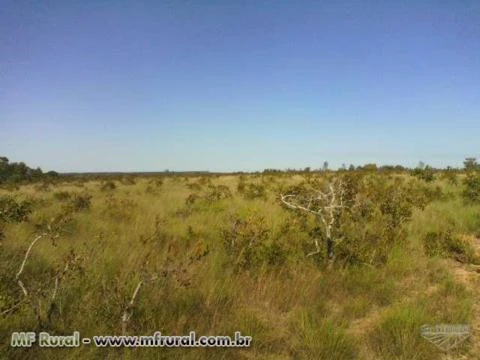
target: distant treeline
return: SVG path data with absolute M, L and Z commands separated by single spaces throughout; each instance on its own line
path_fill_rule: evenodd
M 332 171 L 336 171 L 340 172 L 345 171 L 363 171 L 371 172 L 369 171 L 390 172 L 417 172 L 421 170 L 428 170 L 436 172 L 441 171 L 461 171 L 464 169 L 456 169 L 451 167 L 441 168 L 434 168 L 428 165 L 421 163 L 416 167 L 414 168 L 405 167 L 401 165 L 383 165 L 379 166 L 373 163 L 363 165 L 359 166 L 349 165 L 348 167 L 344 165 L 337 169 L 329 169 L 327 165 L 322 168 L 314 169 L 308 167 L 301 169 L 293 169 L 291 168 L 283 170 L 277 169 L 264 169 L 263 174 L 297 173 L 315 173 Z
M 464 162 L 464 169 L 448 167 L 444 168 L 434 168 L 421 162 L 414 168 L 410 168 L 399 165 L 383 165 L 379 166 L 374 163 L 370 163 L 360 166 L 348 165 L 350 166 L 343 165 L 338 169 L 330 171 L 328 161 L 324 162 L 321 168 L 314 169 L 307 167 L 300 169 L 280 169 L 268 168 L 261 171 L 214 172 L 204 171 L 173 171 L 167 170 L 156 172 L 110 172 L 58 173 L 54 171 L 49 171 L 45 173 L 39 168 L 34 169 L 29 167 L 23 162 L 9 162 L 8 157 L 0 157 L 0 183 L 17 183 L 41 180 L 50 180 L 60 177 L 73 179 L 80 178 L 101 178 L 107 176 L 111 177 L 138 176 L 215 176 L 229 174 L 233 175 L 252 174 L 264 174 L 268 175 L 281 174 L 293 174 L 316 173 L 333 171 L 380 172 L 394 172 L 398 173 L 405 172 L 417 176 L 428 178 L 433 178 L 433 173 L 437 172 L 446 171 L 453 173 L 468 170 L 478 170 L 479 166 L 475 158 L 466 158 Z
M 45 173 L 39 168 L 34 169 L 29 167 L 23 162 L 14 162 L 10 163 L 8 157 L 0 157 L 0 183 L 18 183 L 23 182 L 34 181 L 47 178 L 54 178 L 58 176 L 58 173 L 54 171 L 50 171 Z

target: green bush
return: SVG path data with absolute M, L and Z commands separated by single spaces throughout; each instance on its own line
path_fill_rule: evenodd
M 442 172 L 441 177 L 444 180 L 451 185 L 457 185 L 458 183 L 458 179 L 457 175 L 453 170 L 449 169 L 446 169 L 448 170 Z
M 272 239 L 271 235 L 271 231 L 265 222 L 265 218 L 257 214 L 253 214 L 244 219 L 236 218 L 231 227 L 224 228 L 221 232 L 225 249 L 227 253 L 231 258 L 237 269 L 246 269 L 257 268 L 263 265 L 279 265 L 284 263 L 287 258 L 287 251 L 281 241 Z
M 372 265 L 383 264 L 388 260 L 388 256 L 395 245 L 405 239 L 406 235 L 402 225 L 409 221 L 412 215 L 413 202 L 407 188 L 401 182 L 391 183 L 377 177 L 368 177 L 362 182 L 355 186 L 349 201 L 354 204 L 349 206 L 342 214 L 338 222 L 338 226 L 334 232 L 334 239 L 337 239 L 337 259 L 353 264 L 368 264 Z
M 252 183 L 246 184 L 244 182 L 240 182 L 237 187 L 237 191 L 243 195 L 246 199 L 255 199 L 257 198 L 266 199 L 266 189 L 265 185 Z
M 434 172 L 432 168 L 428 166 L 424 167 L 426 168 L 417 168 L 412 171 L 412 176 L 414 176 L 426 182 L 431 182 L 435 180 Z
M 227 199 L 232 198 L 232 194 L 230 190 L 227 186 L 223 185 L 220 185 L 216 186 L 209 186 L 210 191 L 205 195 L 204 199 L 208 202 L 212 202 L 224 199 Z
M 9 196 L 0 197 L 0 222 L 19 222 L 26 221 L 29 215 L 32 211 L 30 202 L 26 201 L 17 202 L 13 197 Z
M 465 187 L 463 192 L 463 196 L 466 202 L 473 203 L 480 203 L 480 171 L 471 171 L 467 173 L 465 180 L 464 178 L 464 183 Z

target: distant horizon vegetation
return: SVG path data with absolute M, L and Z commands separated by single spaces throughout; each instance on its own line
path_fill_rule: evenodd
M 70 172 L 59 172 L 52 170 L 45 172 L 39 167 L 32 169 L 23 162 L 10 162 L 8 157 L 0 156 L 0 183 L 8 181 L 13 181 L 34 180 L 46 177 L 52 178 L 60 176 L 91 175 L 164 175 L 168 174 L 195 175 L 209 174 L 213 175 L 228 174 L 251 174 L 300 173 L 334 171 L 414 171 L 424 170 L 431 171 L 444 171 L 449 170 L 456 171 L 460 171 L 478 166 L 476 157 L 466 157 L 463 163 L 463 168 L 449 166 L 443 167 L 433 167 L 421 161 L 415 167 L 411 167 L 400 165 L 378 165 L 375 163 L 368 163 L 356 166 L 352 164 L 348 165 L 344 164 L 337 168 L 330 168 L 328 161 L 324 161 L 322 167 L 318 168 L 306 167 L 297 169 L 293 168 L 280 169 L 270 168 L 254 171 L 240 171 L 180 170 L 182 171 L 166 169 L 162 171 L 114 171 Z

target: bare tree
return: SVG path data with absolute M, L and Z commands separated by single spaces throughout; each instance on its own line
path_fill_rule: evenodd
M 343 183 L 339 180 L 335 180 L 329 184 L 327 191 L 322 191 L 317 189 L 313 189 L 310 194 L 281 194 L 281 201 L 289 208 L 313 214 L 319 221 L 324 228 L 327 246 L 327 257 L 330 267 L 332 266 L 335 258 L 335 247 L 336 239 L 333 238 L 332 231 L 338 219 L 338 216 L 342 208 L 345 208 L 344 201 L 344 188 Z M 311 256 L 320 253 L 321 249 L 318 239 L 314 238 L 316 250 L 306 256 Z

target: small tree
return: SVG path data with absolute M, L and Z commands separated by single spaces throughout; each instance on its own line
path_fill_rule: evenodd
M 465 178 L 463 182 L 465 186 L 463 194 L 465 201 L 473 203 L 480 203 L 480 167 L 477 163 L 476 158 L 470 158 L 465 159 L 464 163 L 465 169 L 467 173 Z
M 431 182 L 435 180 L 434 172 L 433 168 L 427 165 L 422 165 L 422 167 L 420 167 L 420 165 L 412 171 L 411 174 L 416 177 L 426 182 Z
M 478 170 L 479 166 L 477 162 L 477 159 L 473 157 L 467 157 L 464 161 L 464 166 L 466 171 Z
M 363 166 L 363 170 L 366 171 L 374 172 L 378 170 L 378 168 L 376 164 L 374 163 L 368 163 Z
M 463 192 L 464 199 L 468 202 L 475 203 L 480 203 L 480 172 L 469 172 L 464 180 L 465 188 Z
M 335 258 L 335 239 L 333 238 L 332 231 L 339 217 L 341 209 L 345 207 L 343 202 L 344 196 L 344 188 L 343 184 L 340 180 L 336 180 L 328 185 L 328 191 L 313 190 L 311 194 L 304 195 L 302 194 L 281 194 L 281 201 L 289 208 L 309 213 L 315 215 L 319 222 L 324 227 L 327 249 L 327 257 L 329 264 L 329 268 L 332 266 Z M 316 250 L 306 256 L 311 256 L 320 253 L 321 249 L 318 239 L 314 239 Z

